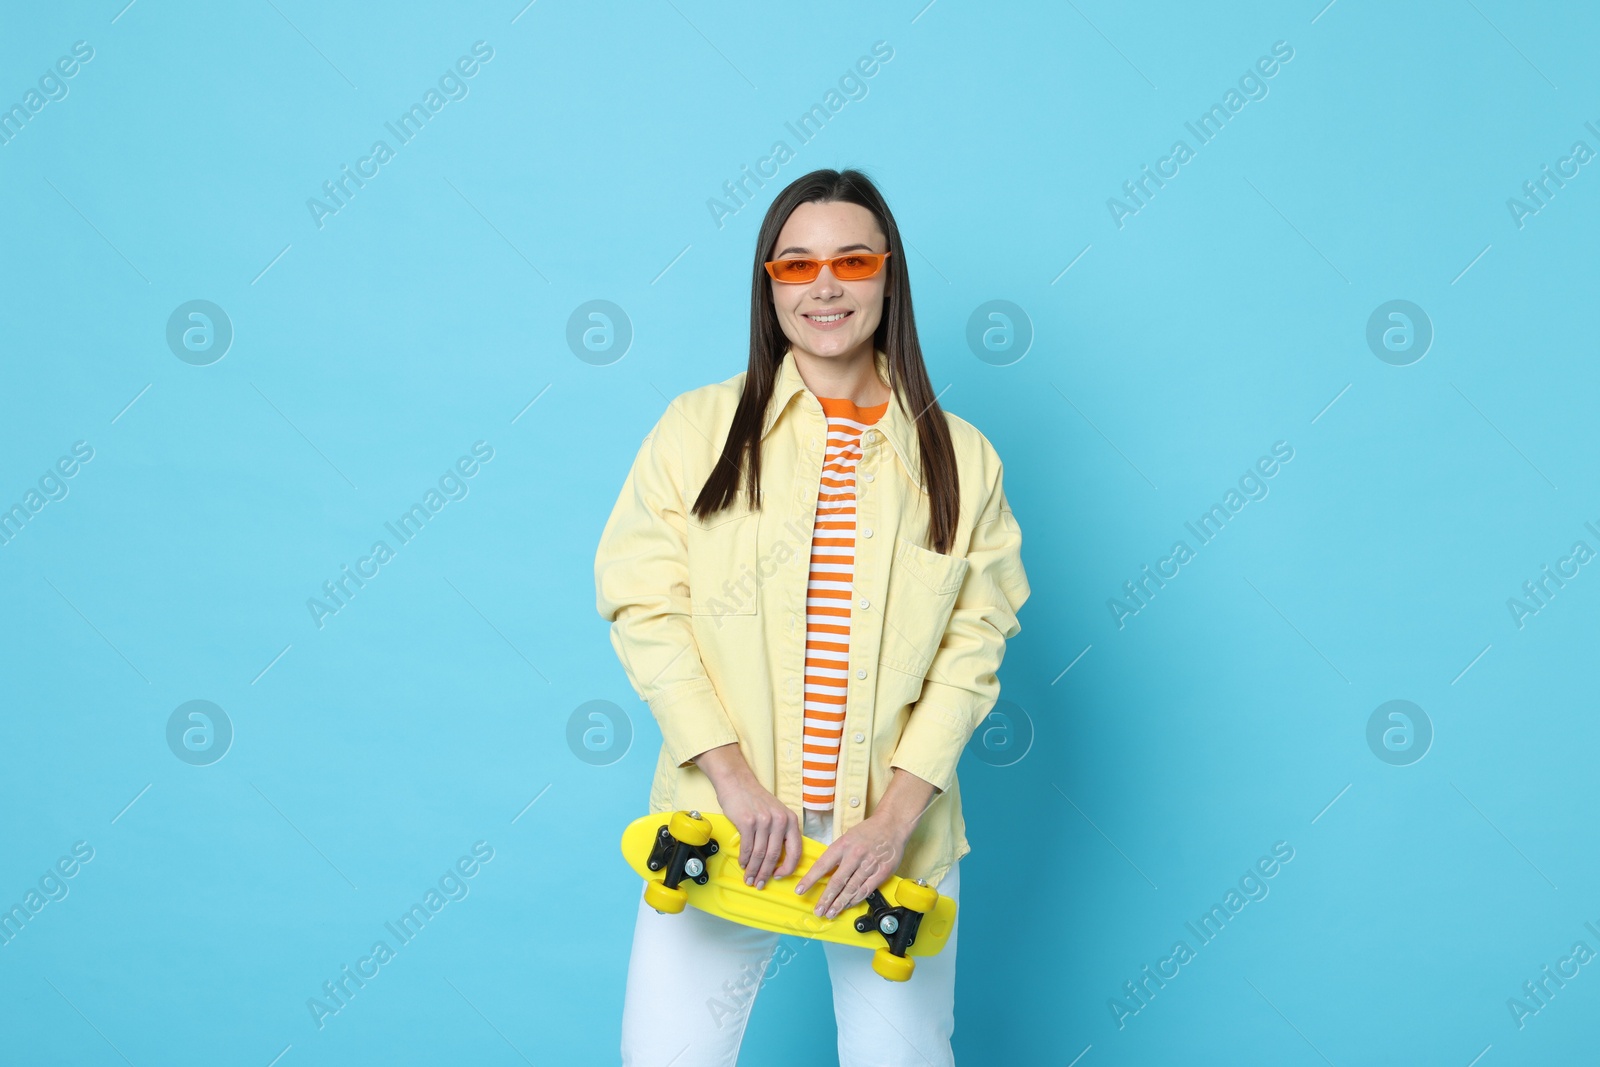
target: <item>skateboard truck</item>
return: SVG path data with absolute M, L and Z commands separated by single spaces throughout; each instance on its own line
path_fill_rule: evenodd
M 903 981 L 909 979 L 915 964 L 905 954 L 915 942 L 916 934 L 925 913 L 932 909 L 938 898 L 935 890 L 927 886 L 923 879 L 902 881 L 899 892 L 902 904 L 891 905 L 880 889 L 875 889 L 864 899 L 869 911 L 853 922 L 857 931 L 864 934 L 876 929 L 887 941 L 887 947 L 876 951 L 872 964 L 875 972 L 892 981 Z
M 709 878 L 705 863 L 721 846 L 711 836 L 711 823 L 697 811 L 673 812 L 669 821 L 658 830 L 647 865 L 651 871 L 665 871 L 662 882 L 649 882 L 645 889 L 645 902 L 661 914 L 676 914 L 682 911 L 687 901 L 687 893 L 679 887 L 685 876 L 699 885 L 705 885 Z

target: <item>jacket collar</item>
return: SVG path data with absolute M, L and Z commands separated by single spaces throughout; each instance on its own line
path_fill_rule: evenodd
M 920 446 L 914 421 L 900 406 L 903 396 L 895 389 L 886 411 L 872 428 L 881 430 L 890 443 L 913 482 L 925 491 L 920 472 Z M 796 395 L 809 390 L 799 373 L 791 347 L 786 349 L 775 375 L 773 393 L 766 410 L 761 436 L 762 440 L 782 416 Z M 875 367 L 880 380 L 891 386 L 887 354 L 875 348 Z

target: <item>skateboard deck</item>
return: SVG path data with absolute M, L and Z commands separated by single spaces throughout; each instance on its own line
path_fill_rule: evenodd
M 646 882 L 645 901 L 662 913 L 680 913 L 684 905 L 748 926 L 876 950 L 873 969 L 889 980 L 902 981 L 909 978 L 915 965 L 906 956 L 931 956 L 942 950 L 953 928 L 958 904 L 930 887 L 893 875 L 863 902 L 843 910 L 831 920 L 813 914 L 828 879 L 819 879 L 804 896 L 795 894 L 794 886 L 828 846 L 802 836 L 802 857 L 793 875 L 770 878 L 761 890 L 746 884 L 738 860 L 741 839 L 733 823 L 719 812 L 658 812 L 633 821 L 622 834 L 621 847 L 625 859 Z

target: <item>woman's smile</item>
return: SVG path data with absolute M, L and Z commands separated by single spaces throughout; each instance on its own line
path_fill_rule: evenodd
M 806 319 L 814 328 L 821 330 L 830 330 L 838 328 L 853 312 L 849 310 L 828 310 L 830 311 L 806 312 L 802 313 L 802 317 Z

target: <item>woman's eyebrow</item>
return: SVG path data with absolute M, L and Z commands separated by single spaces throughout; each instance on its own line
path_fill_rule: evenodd
M 852 251 L 873 251 L 869 245 L 859 243 L 844 246 L 840 246 L 835 250 L 835 254 L 840 254 Z M 788 246 L 776 254 L 780 256 L 796 253 L 807 255 L 811 254 L 810 249 L 798 246 Z

